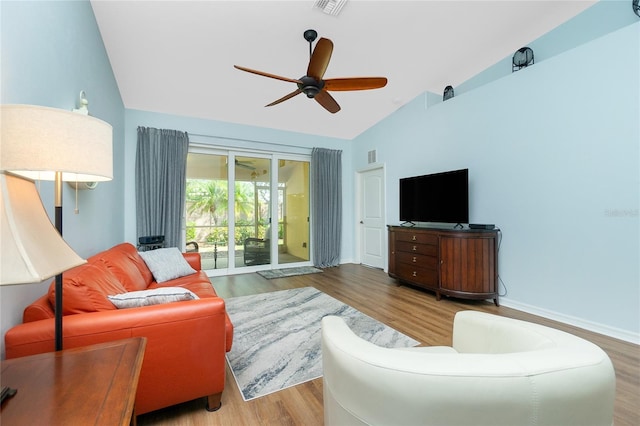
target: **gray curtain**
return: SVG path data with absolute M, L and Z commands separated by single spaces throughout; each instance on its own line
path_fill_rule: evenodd
M 312 149 L 311 164 L 312 217 L 313 264 L 321 268 L 336 266 L 339 264 L 340 256 L 342 220 L 342 187 L 341 150 L 332 150 L 321 148 Z
M 172 130 L 138 127 L 136 166 L 136 205 L 137 233 L 138 237 L 144 236 L 165 235 L 165 247 L 181 247 L 181 224 L 185 200 L 186 184 L 186 165 L 189 140 L 188 133 Z

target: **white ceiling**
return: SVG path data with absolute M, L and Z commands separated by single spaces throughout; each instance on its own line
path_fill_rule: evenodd
M 547 1 L 543 0 L 479 1 L 349 1 L 336 18 L 313 7 L 314 1 L 155 1 L 90 0 L 126 108 L 208 119 L 348 139 L 352 139 L 425 91 L 441 94 L 447 84 L 455 87 L 591 6 L 595 1 Z M 324 78 L 360 76 L 386 76 L 389 84 L 383 89 L 352 92 L 331 92 L 343 110 L 333 115 L 302 94 L 273 107 L 263 106 L 296 89 L 295 84 L 259 76 L 234 69 L 234 64 L 296 79 L 305 75 L 309 57 L 309 46 L 303 37 L 303 31 L 310 28 L 334 42 L 333 56 Z

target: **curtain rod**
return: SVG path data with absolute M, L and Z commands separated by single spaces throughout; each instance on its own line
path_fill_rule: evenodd
M 270 142 L 240 138 L 224 136 L 215 135 L 211 135 L 192 133 L 188 132 L 189 136 L 199 137 L 213 139 L 219 139 L 233 141 L 253 143 L 280 146 L 302 149 L 311 151 L 313 148 L 311 147 L 295 145 L 274 142 Z

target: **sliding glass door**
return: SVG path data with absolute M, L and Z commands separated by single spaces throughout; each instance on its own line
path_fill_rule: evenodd
M 287 160 L 279 159 L 278 182 L 278 226 L 279 240 L 278 263 L 283 264 L 310 261 L 309 242 L 310 231 L 309 226 L 310 203 L 309 188 L 309 161 Z
M 189 153 L 187 161 L 187 176 L 185 213 L 186 217 L 185 238 L 187 251 L 197 251 L 201 253 L 202 268 L 207 270 L 212 269 L 227 268 L 229 261 L 229 222 L 228 159 L 227 155 L 203 154 Z
M 234 265 L 238 268 L 250 266 L 267 265 L 271 263 L 271 237 L 270 233 L 271 211 L 271 160 L 267 158 L 251 157 L 242 155 L 235 157 L 234 165 L 235 187 L 234 195 L 236 199 L 234 204 L 236 208 L 234 212 L 235 222 L 235 248 L 237 261 Z
M 285 156 L 204 149 L 194 149 L 189 154 L 187 162 L 187 192 L 185 210 L 186 249 L 201 252 L 203 268 L 211 275 L 221 275 L 235 271 L 257 270 L 274 268 L 281 264 L 309 264 L 310 257 L 309 248 L 309 160 L 304 156 Z

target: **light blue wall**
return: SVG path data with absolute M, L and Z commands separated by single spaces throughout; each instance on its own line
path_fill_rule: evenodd
M 470 222 L 475 223 L 495 223 L 504 233 L 499 258 L 499 272 L 508 292 L 503 303 L 637 341 L 640 328 L 639 223 L 640 169 L 640 129 L 640 23 L 636 23 L 463 94 L 432 106 L 421 96 L 354 140 L 354 170 L 365 167 L 368 150 L 377 149 L 378 161 L 387 164 L 387 218 L 391 223 L 398 222 L 398 178 L 460 168 L 470 169 Z
M 600 37 L 623 27 L 637 22 L 638 18 L 632 11 L 631 4 L 629 0 L 600 0 L 573 19 L 570 20 L 526 45 L 533 50 L 535 63 L 539 63 L 559 54 Z M 474 89 L 492 81 L 512 73 L 512 54 L 511 54 L 479 74 L 460 84 L 455 87 L 455 93 L 458 95 Z M 443 94 L 439 94 L 440 102 Z M 579 72 L 578 67 L 575 72 Z
M 113 128 L 114 180 L 102 183 L 93 191 L 80 191 L 79 196 L 79 215 L 74 215 L 75 197 L 73 188 L 63 185 L 63 224 L 64 238 L 83 258 L 122 241 L 124 233 L 123 195 L 124 107 L 97 26 L 90 3 L 86 1 L 3 1 L 0 6 L 1 32 L 1 103 L 6 104 L 34 104 L 69 110 L 75 108 L 81 89 L 87 93 L 90 114 L 111 124 Z M 49 281 L 36 285 L 4 286 L 0 289 L 1 321 L 2 336 L 14 324 L 21 322 L 23 308 L 45 292 Z M 53 184 L 43 181 L 41 188 L 43 202 L 53 218 Z M 2 353 L 4 353 L 4 339 L 2 339 Z
M 351 225 L 353 221 L 354 199 L 352 195 L 353 181 L 351 149 L 351 141 L 345 140 L 243 125 L 135 110 L 126 110 L 125 139 L 126 143 L 125 162 L 125 172 L 127 184 L 125 188 L 125 239 L 134 244 L 136 240 L 135 203 L 135 161 L 138 126 L 187 131 L 190 135 L 190 140 L 215 146 L 231 147 L 241 149 L 252 149 L 265 151 L 310 153 L 313 147 L 321 147 L 331 149 L 342 150 L 343 178 L 343 236 L 341 248 L 342 263 L 352 262 L 354 250 Z M 299 147 L 292 151 L 290 147 Z
M 514 74 L 491 71 L 457 90 L 455 98 L 444 103 L 436 102 L 442 95 L 421 96 L 352 142 L 219 122 L 125 110 L 88 0 L 38 2 L 1 0 L 1 103 L 23 103 L 73 109 L 81 89 L 87 92 L 91 114 L 110 123 L 114 129 L 114 180 L 79 194 L 80 215 L 73 215 L 74 193 L 65 185 L 65 239 L 84 257 L 122 241 L 135 242 L 135 150 L 137 126 L 171 128 L 211 137 L 206 140 L 250 148 L 267 149 L 270 144 L 278 150 L 287 144 L 309 148 L 317 146 L 343 150 L 344 224 L 354 223 L 354 171 L 366 166 L 367 151 L 377 148 L 379 160 L 387 165 L 387 216 L 391 223 L 397 220 L 397 182 L 399 177 L 469 166 L 471 173 L 471 221 L 496 223 L 505 231 L 500 257 L 500 273 L 509 291 L 505 302 L 595 324 L 628 333 L 638 333 L 640 302 L 638 268 L 639 117 L 638 58 L 638 24 L 601 38 L 594 36 L 593 29 L 573 24 L 554 31 L 557 38 L 547 42 L 557 50 L 545 52 L 543 43 L 536 46 L 537 65 Z M 21 320 L 22 308 L 45 292 L 48 282 L 37 285 L 0 287 L 1 333 Z M 342 262 L 354 259 L 354 231 L 345 224 Z M 53 190 L 51 184 L 42 184 L 43 203 L 51 211 Z M 602 20 L 610 12 L 587 15 Z M 632 17 L 630 1 L 623 2 Z M 571 51 L 568 46 L 587 43 Z M 613 12 L 620 26 L 619 12 Z
M 65 240 L 82 256 L 88 256 L 123 239 L 122 193 L 123 189 L 124 107 L 89 1 L 2 1 L 1 13 L 2 25 L 2 87 L 1 100 L 3 104 L 14 103 L 42 105 L 69 110 L 76 108 L 80 91 L 85 90 L 88 99 L 90 114 L 113 125 L 114 181 L 102 183 L 93 191 L 84 191 L 79 194 L 79 215 L 74 215 L 75 193 L 71 187 L 64 185 L 64 220 L 63 227 Z M 43 181 L 41 192 L 44 204 L 49 211 L 53 212 L 53 184 Z

